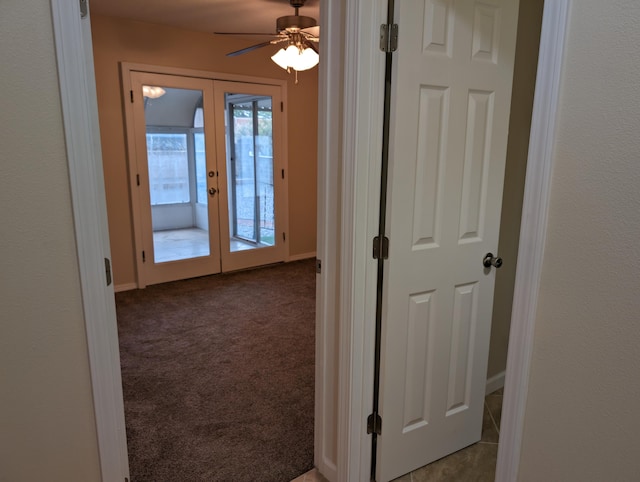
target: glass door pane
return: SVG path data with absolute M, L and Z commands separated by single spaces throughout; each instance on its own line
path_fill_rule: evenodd
M 287 238 L 288 217 L 286 168 L 288 163 L 284 143 L 284 105 L 280 86 L 238 82 L 214 81 L 217 156 L 221 185 L 226 187 L 220 191 L 221 271 L 229 271 L 286 261 L 288 245 Z
M 274 246 L 275 240 L 274 232 L 275 226 L 273 146 L 273 131 L 272 98 L 268 96 L 254 96 L 243 94 L 225 93 L 225 101 L 228 118 L 228 134 L 227 141 L 229 184 L 229 203 L 230 251 L 233 252 Z
M 153 238 L 154 263 L 161 263 L 210 256 L 210 241 L 208 221 L 208 200 L 206 184 L 206 162 L 204 140 L 204 117 L 198 113 L 202 110 L 203 91 L 197 90 L 143 85 L 149 189 Z
M 130 71 L 131 100 L 126 107 L 127 133 L 131 187 L 132 193 L 136 267 L 139 287 L 152 284 L 218 273 L 221 267 L 218 166 L 216 160 L 216 130 L 213 80 L 146 72 Z

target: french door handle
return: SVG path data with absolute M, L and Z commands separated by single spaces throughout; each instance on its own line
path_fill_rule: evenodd
M 503 262 L 502 258 L 495 256 L 491 253 L 487 253 L 483 259 L 483 266 L 487 268 L 491 268 L 492 266 L 496 268 L 500 268 L 502 266 Z
M 217 190 L 215 188 L 211 187 L 211 189 L 210 187 L 208 191 L 210 195 L 210 196 L 214 196 L 217 192 Z

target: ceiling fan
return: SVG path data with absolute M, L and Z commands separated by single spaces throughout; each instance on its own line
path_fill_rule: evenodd
M 289 72 L 293 69 L 295 72 L 312 68 L 319 62 L 318 50 L 319 36 L 319 29 L 316 19 L 307 16 L 299 15 L 299 9 L 304 6 L 306 0 L 289 0 L 290 5 L 295 9 L 295 14 L 277 18 L 276 25 L 276 34 L 261 33 L 215 32 L 220 35 L 267 35 L 275 38 L 264 42 L 226 54 L 229 57 L 237 56 L 271 45 L 283 44 L 283 48 L 271 57 L 276 64 Z

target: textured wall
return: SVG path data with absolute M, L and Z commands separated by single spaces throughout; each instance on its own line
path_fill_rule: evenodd
M 490 350 L 487 375 L 490 378 L 503 372 L 506 367 L 508 345 L 519 238 L 520 225 L 528 151 L 531 118 L 536 76 L 542 11 L 544 0 L 520 1 L 517 40 L 508 142 L 498 254 L 506 261 L 496 273 L 496 280 L 492 321 Z
M 0 296 L 0 481 L 98 481 L 100 477 L 84 322 L 81 303 L 69 184 L 52 31 L 50 1 L 36 0 L 28 2 L 0 1 L 0 163 Z
M 640 31 L 640 3 L 635 0 L 581 0 L 572 2 L 568 41 L 560 101 L 559 126 L 556 145 L 549 221 L 539 301 L 519 481 L 638 481 L 640 434 L 640 297 L 638 291 L 640 276 Z
M 124 116 L 121 94 L 119 66 L 120 61 L 274 78 L 288 80 L 289 200 L 289 234 L 288 239 L 291 256 L 315 252 L 316 234 L 317 85 L 317 69 L 299 73 L 299 85 L 294 85 L 292 76 L 274 64 L 264 52 L 229 58 L 225 54 L 252 44 L 251 40 L 228 37 L 221 39 L 210 34 L 115 18 L 92 15 L 92 26 L 96 75 L 111 248 L 116 286 L 135 282 L 135 268 L 133 238 L 125 139 Z

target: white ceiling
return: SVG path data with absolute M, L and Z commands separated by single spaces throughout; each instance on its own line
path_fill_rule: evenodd
M 288 0 L 89 0 L 92 13 L 109 16 L 126 18 L 205 32 L 245 32 L 276 33 L 276 17 L 294 14 L 294 10 L 290 5 Z M 312 17 L 319 21 L 319 0 L 307 0 L 305 6 L 300 9 L 299 14 Z

